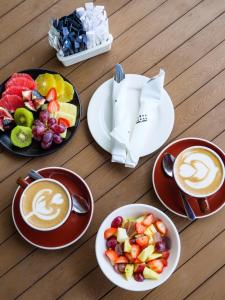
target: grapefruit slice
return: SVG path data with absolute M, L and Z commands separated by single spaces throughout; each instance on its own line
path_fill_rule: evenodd
M 34 80 L 33 79 L 29 74 L 25 73 L 15 73 L 10 77 L 13 78 L 22 77 L 26 78 L 30 80 Z
M 28 90 L 27 87 L 21 86 L 11 86 L 5 90 L 2 95 L 2 96 L 9 95 L 15 95 L 22 96 L 22 91 L 24 91 Z
M 16 109 L 24 106 L 24 104 L 22 99 L 23 98 L 17 95 L 6 95 L 0 99 L 0 106 L 10 111 L 11 112 L 15 112 Z
M 35 89 L 36 85 L 34 80 L 32 79 L 33 80 L 23 77 L 13 77 L 15 78 L 11 78 L 6 84 L 6 89 L 10 87 L 11 86 L 22 86 L 32 90 Z

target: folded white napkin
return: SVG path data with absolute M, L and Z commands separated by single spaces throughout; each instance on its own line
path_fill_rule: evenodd
M 151 78 L 143 87 L 141 92 L 140 101 L 139 113 L 138 114 L 137 121 L 131 134 L 129 145 L 127 147 L 127 155 L 125 165 L 127 167 L 135 168 L 138 163 L 140 156 L 147 144 L 151 143 L 151 139 L 156 128 L 155 127 L 158 115 L 157 111 L 159 106 L 163 88 L 165 74 L 164 70 L 161 69 L 159 74 L 156 76 Z
M 125 163 L 126 157 L 126 147 L 129 143 L 130 133 L 129 123 L 126 104 L 125 100 L 126 94 L 125 79 L 118 83 L 114 80 L 113 81 L 112 105 L 112 111 L 113 115 L 112 120 L 112 131 L 110 134 L 112 138 L 112 147 L 111 151 L 112 157 L 111 161 L 119 163 Z

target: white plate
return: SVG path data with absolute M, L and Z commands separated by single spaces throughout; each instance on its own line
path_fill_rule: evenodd
M 87 114 L 88 125 L 91 133 L 96 142 L 105 150 L 111 154 L 111 138 L 110 136 L 112 120 L 112 98 L 111 100 L 113 79 L 109 79 L 98 88 L 93 95 L 90 101 Z M 174 108 L 171 99 L 165 89 L 164 91 L 162 100 L 158 112 L 158 124 L 157 124 L 154 136 L 149 137 L 149 143 L 141 155 L 142 156 L 149 155 L 161 147 L 166 141 L 170 135 L 174 124 Z M 127 107 L 132 117 L 131 120 L 132 124 L 135 124 L 138 111 L 138 106 L 141 89 L 145 83 L 149 80 L 149 78 L 141 75 L 131 74 L 126 74 L 126 95 Z

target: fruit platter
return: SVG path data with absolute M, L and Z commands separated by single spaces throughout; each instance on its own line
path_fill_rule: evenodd
M 145 214 L 147 215 L 142 215 L 137 218 L 123 218 L 122 216 L 118 216 L 113 219 L 111 226 L 104 231 L 104 238 L 106 241 L 106 247 L 105 254 L 115 271 L 123 276 L 128 280 L 132 278 L 138 282 L 142 282 L 146 279 L 151 280 L 159 280 L 160 275 L 167 266 L 170 253 L 170 246 L 171 242 L 167 232 L 167 229 L 162 220 L 158 219 L 152 214 Z
M 80 122 L 81 108 L 78 94 L 72 84 L 62 75 L 52 71 L 41 69 L 29 69 L 12 74 L 11 76 L 0 85 L 0 144 L 9 151 L 20 156 L 33 157 L 46 155 L 54 152 L 67 143 L 75 133 Z

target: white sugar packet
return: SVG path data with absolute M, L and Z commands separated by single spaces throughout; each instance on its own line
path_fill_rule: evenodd
M 140 101 L 140 106 L 137 121 L 134 127 L 127 150 L 127 155 L 125 165 L 126 167 L 135 168 L 143 151 L 151 141 L 156 129 L 156 125 L 158 114 L 157 112 L 159 107 L 163 88 L 165 74 L 164 70 L 160 69 L 160 73 L 156 76 L 151 78 L 143 87 L 141 92 Z

